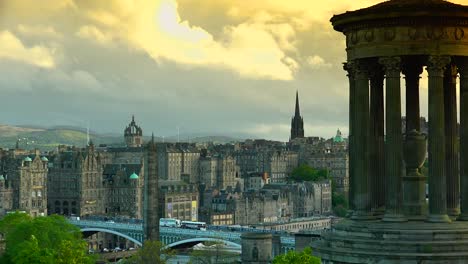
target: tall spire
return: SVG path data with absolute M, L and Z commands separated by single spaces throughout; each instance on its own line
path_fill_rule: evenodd
M 303 138 L 304 136 L 303 118 L 301 117 L 300 112 L 299 100 L 298 95 L 298 91 L 296 91 L 296 96 L 295 113 L 292 119 L 291 124 L 291 133 L 290 140 L 297 138 Z
M 298 91 L 296 91 L 296 97 L 295 112 L 295 116 L 300 116 L 300 109 L 298 95 Z

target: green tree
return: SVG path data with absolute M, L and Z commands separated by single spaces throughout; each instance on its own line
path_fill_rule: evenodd
M 297 181 L 317 181 L 324 180 L 329 178 L 329 175 L 328 170 L 318 170 L 311 167 L 307 165 L 303 164 L 296 168 L 291 172 L 290 180 Z
M 15 213 L 7 216 L 0 221 L 0 232 L 4 235 L 6 243 L 5 253 L 0 260 L 1 263 L 55 263 L 59 264 L 66 263 L 94 263 L 94 257 L 86 254 L 87 248 L 87 243 L 82 239 L 82 235 L 78 227 L 71 224 L 63 217 L 55 215 L 53 216 L 32 218 L 23 213 Z
M 305 248 L 302 252 L 290 251 L 289 251 L 285 254 L 276 256 L 273 261 L 272 263 L 275 264 L 319 264 L 322 262 L 319 258 L 312 256 L 312 250 L 309 248 Z
M 347 212 L 348 206 L 348 202 L 344 194 L 337 191 L 335 182 L 333 179 L 332 184 L 332 207 L 335 214 L 340 217 L 345 217 Z
M 128 259 L 123 263 L 128 264 L 164 264 L 168 262 L 166 261 L 175 255 L 175 251 L 169 248 L 164 248 L 164 244 L 159 241 L 154 241 L 148 240 L 144 242 L 143 247 L 138 250 L 131 258 Z

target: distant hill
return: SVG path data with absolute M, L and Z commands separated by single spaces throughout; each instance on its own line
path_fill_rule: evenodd
M 0 148 L 14 148 L 19 138 L 19 148 L 30 149 L 37 148 L 43 150 L 50 150 L 55 149 L 59 144 L 68 145 L 72 145 L 80 147 L 84 147 L 87 142 L 87 134 L 85 128 L 66 126 L 58 126 L 50 128 L 44 128 L 36 126 L 13 126 L 0 124 Z M 182 135 L 179 139 L 184 142 L 189 141 L 193 143 L 198 143 L 213 142 L 221 144 L 239 141 L 242 139 L 232 137 L 224 136 Z M 107 133 L 102 133 L 90 132 L 90 137 L 95 145 L 105 144 L 108 145 L 120 146 L 124 144 L 123 135 Z M 177 142 L 177 136 L 172 136 L 164 139 L 165 142 Z M 162 142 L 163 138 L 155 137 L 155 141 Z M 150 140 L 151 136 L 145 136 L 144 139 L 146 142 Z
M 64 128 L 52 128 L 48 129 L 40 128 L 31 128 L 23 126 L 18 126 L 0 125 L 0 147 L 5 148 L 14 148 L 18 139 L 19 139 L 19 148 L 31 149 L 36 148 L 46 150 L 50 150 L 55 148 L 60 144 L 77 146 L 82 147 L 86 145 L 87 137 L 86 129 Z M 118 136 L 102 135 L 95 133 L 90 133 L 90 137 L 96 145 L 101 144 L 108 144 L 112 145 L 117 144 L 123 144 L 123 138 Z

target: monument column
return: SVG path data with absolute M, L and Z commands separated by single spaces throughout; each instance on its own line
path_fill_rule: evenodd
M 362 60 L 357 60 L 355 68 L 355 95 L 354 99 L 355 109 L 355 118 L 353 122 L 353 126 L 354 140 L 353 145 L 355 158 L 353 162 L 354 177 L 355 176 L 353 188 L 354 211 L 351 219 L 359 220 L 363 220 L 372 218 L 370 210 L 369 184 L 368 147 L 369 121 L 369 79 L 368 68 L 366 62 Z
M 455 65 L 451 65 L 446 68 L 444 79 L 444 103 L 445 125 L 445 145 L 447 192 L 447 214 L 453 219 L 457 217 L 460 213 L 460 186 L 458 153 L 457 126 L 457 116 L 456 93 L 456 89 L 457 69 Z
M 404 155 L 406 167 L 406 173 L 403 177 L 403 211 L 408 219 L 417 220 L 423 220 L 426 216 L 427 212 L 426 191 L 426 177 L 419 172 L 420 168 L 423 164 L 425 160 L 427 151 L 426 146 L 426 135 L 421 133 L 420 116 L 419 83 L 420 75 L 423 70 L 422 65 L 413 57 L 408 57 L 406 62 L 403 66 L 403 74 L 405 75 L 406 87 L 406 123 L 404 147 Z
M 457 63 L 459 74 L 460 72 L 460 171 L 461 209 L 461 213 L 458 219 L 464 221 L 468 221 L 468 57 L 462 57 Z
M 378 60 L 383 66 L 385 70 L 386 84 L 386 133 L 385 152 L 386 184 L 387 188 L 386 197 L 386 209 L 383 221 L 392 222 L 401 222 L 406 220 L 402 213 L 402 200 L 401 185 L 402 163 L 402 146 L 401 111 L 401 92 L 400 81 L 401 57 L 383 57 Z
M 445 170 L 445 152 L 444 95 L 444 71 L 448 63 L 450 63 L 450 57 L 446 56 L 430 56 L 428 61 L 427 68 L 429 75 L 429 163 L 429 215 L 427 220 L 430 222 L 450 222 L 447 212 L 447 188 Z
M 355 117 L 355 82 L 354 71 L 355 66 L 354 62 L 348 62 L 343 65 L 344 70 L 348 72 L 349 84 L 349 129 L 348 142 L 349 164 L 349 189 L 348 194 L 349 194 L 348 198 L 349 204 L 349 214 L 351 215 L 355 207 L 354 202 L 353 191 L 355 178 L 354 167 L 354 141 L 354 125 L 353 125 Z
M 380 65 L 375 65 L 370 73 L 370 130 L 369 143 L 369 159 L 370 171 L 369 175 L 370 179 L 370 191 L 371 207 L 375 214 L 379 215 L 384 213 L 385 199 L 385 178 L 384 155 L 384 98 L 383 94 L 384 80 L 384 73 Z

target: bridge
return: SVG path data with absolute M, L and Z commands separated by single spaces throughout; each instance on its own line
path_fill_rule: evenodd
M 170 248 L 189 247 L 201 242 L 212 241 L 222 242 L 230 248 L 241 250 L 241 239 L 240 237 L 243 232 L 267 232 L 275 233 L 274 231 L 253 229 L 253 228 L 229 231 L 230 230 L 207 230 L 205 231 L 199 230 L 165 227 L 160 227 L 160 241 Z M 99 232 L 114 234 L 129 240 L 140 246 L 142 245 L 144 237 L 142 224 L 120 223 L 111 223 L 103 221 L 79 220 L 69 220 L 69 222 L 79 227 L 83 233 L 85 237 L 93 234 Z M 295 249 L 295 241 L 294 237 L 285 233 L 280 233 L 281 249 L 281 254 Z

